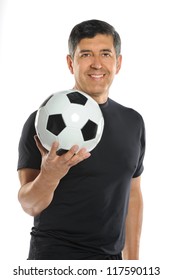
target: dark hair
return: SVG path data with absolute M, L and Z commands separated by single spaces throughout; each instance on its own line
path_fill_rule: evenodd
M 114 38 L 113 39 L 114 46 L 116 53 L 117 58 L 120 55 L 121 51 L 121 40 L 119 35 L 114 28 L 114 27 L 106 22 L 98 20 L 93 19 L 93 20 L 84 21 L 76 25 L 72 30 L 69 37 L 68 43 L 69 53 L 73 59 L 75 51 L 78 44 L 81 40 L 81 39 L 88 38 L 92 38 L 98 34 L 103 34 L 110 35 Z

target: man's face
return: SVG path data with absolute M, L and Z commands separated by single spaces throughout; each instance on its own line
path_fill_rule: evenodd
M 75 79 L 75 88 L 84 92 L 90 95 L 99 103 L 104 103 L 107 99 L 110 85 L 111 85 L 115 75 L 118 73 L 121 66 L 121 55 L 117 59 L 115 49 L 113 43 L 113 39 L 111 35 L 105 35 L 99 34 L 92 38 L 85 38 L 81 40 L 77 46 L 73 59 L 69 56 L 67 56 L 67 60 L 69 68 Z

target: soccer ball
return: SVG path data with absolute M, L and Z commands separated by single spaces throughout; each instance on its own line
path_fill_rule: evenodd
M 89 151 L 93 150 L 99 142 L 101 138 L 103 132 L 104 126 L 104 119 L 101 111 L 99 106 L 95 100 L 91 97 L 83 92 L 76 90 L 67 90 L 65 91 L 57 92 L 45 100 L 38 110 L 36 115 L 35 124 L 36 132 L 43 146 L 49 151 L 54 141 L 59 141 L 59 146 L 57 154 L 60 155 L 68 151 L 73 145 L 77 144 L 80 148 L 85 147 Z

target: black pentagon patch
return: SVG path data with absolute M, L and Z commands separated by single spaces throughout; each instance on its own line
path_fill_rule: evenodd
M 81 130 L 82 132 L 83 137 L 85 141 L 93 139 L 96 137 L 98 126 L 97 124 L 90 120 L 87 121 L 87 122 Z
M 76 91 L 77 92 L 72 92 L 68 94 L 67 95 L 68 98 L 71 103 L 79 104 L 81 105 L 85 105 L 88 99 L 86 98 L 88 97 L 86 97 L 80 93 Z
M 50 99 L 53 95 L 54 94 L 50 95 L 41 105 L 40 108 L 45 106 Z
M 47 126 L 46 129 L 52 133 L 57 136 L 66 126 L 62 116 L 61 114 L 53 114 L 55 115 L 50 115 L 48 118 Z

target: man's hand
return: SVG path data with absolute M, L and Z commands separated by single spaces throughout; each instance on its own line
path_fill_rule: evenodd
M 58 146 L 59 146 L 58 142 L 54 142 L 49 152 L 43 147 L 40 141 L 37 136 L 33 137 L 35 138 L 36 144 L 42 156 L 42 163 L 41 168 L 42 172 L 46 174 L 51 181 L 57 180 L 61 180 L 68 172 L 71 167 L 90 157 L 91 153 L 87 152 L 85 148 L 82 148 L 80 151 L 77 145 L 72 146 L 72 147 L 69 151 L 64 154 L 60 156 L 57 155 Z

